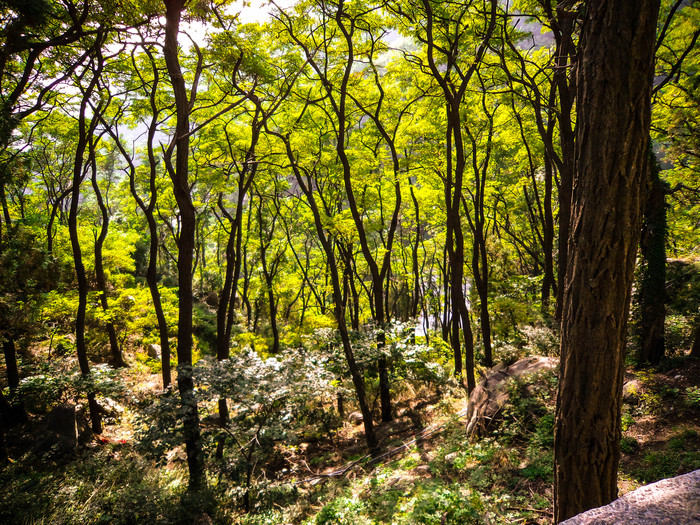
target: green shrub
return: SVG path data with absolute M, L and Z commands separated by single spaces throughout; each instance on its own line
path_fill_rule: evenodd
M 528 451 L 528 463 L 520 472 L 522 476 L 530 480 L 541 479 L 549 483 L 553 483 L 553 474 L 554 456 L 552 450 L 545 451 L 530 449 Z
M 125 387 L 120 378 L 120 372 L 105 365 L 92 366 L 90 378 L 85 378 L 76 370 L 63 370 L 54 363 L 46 363 L 37 369 L 36 373 L 22 379 L 20 383 L 19 391 L 28 409 L 37 412 L 46 412 L 58 404 L 69 401 L 74 401 L 84 398 L 88 392 L 95 392 L 98 396 L 109 397 L 116 397 L 122 394 Z
M 700 408 L 700 386 L 692 386 L 686 388 L 685 393 L 685 403 L 688 407 L 695 408 Z
M 366 523 L 368 524 L 371 522 L 361 515 L 365 509 L 365 503 L 354 498 L 340 497 L 327 504 L 323 508 L 316 516 L 313 522 L 316 525 L 358 525 Z
M 88 523 L 103 523 L 113 525 L 127 525 L 137 523 L 160 525 L 183 523 L 192 523 L 194 516 L 187 507 L 177 504 L 178 498 L 186 491 L 186 480 L 182 472 L 171 471 L 159 468 L 149 461 L 145 461 L 122 446 L 108 446 L 96 452 L 92 451 L 81 456 L 79 460 L 63 466 L 58 476 L 55 465 L 46 465 L 46 471 L 35 465 L 29 471 L 26 464 L 10 464 L 0 475 L 0 481 L 4 490 L 13 495 L 0 505 L 0 523 L 43 523 L 55 525 L 76 525 Z
M 415 494 L 408 503 L 410 510 L 403 515 L 408 520 L 403 523 L 427 525 L 441 525 L 445 523 L 466 525 L 483 523 L 482 515 L 484 508 L 480 497 L 474 492 L 469 492 L 459 485 L 446 486 L 432 485 L 420 486 Z
M 635 438 L 629 437 L 622 437 L 620 444 L 620 448 L 623 453 L 630 454 L 634 454 L 639 451 L 640 447 L 639 442 Z

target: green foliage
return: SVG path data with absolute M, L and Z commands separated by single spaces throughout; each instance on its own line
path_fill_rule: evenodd
M 162 469 L 132 453 L 128 448 L 120 445 L 111 445 L 99 450 L 91 450 L 81 456 L 79 460 L 63 466 L 57 476 L 55 464 L 28 470 L 20 464 L 11 464 L 0 472 L 0 481 L 12 494 L 0 508 L 0 521 L 7 523 L 49 523 L 59 525 L 76 525 L 86 523 L 125 525 L 136 523 L 169 524 L 192 523 L 194 515 L 190 509 L 177 503 L 179 498 L 185 491 L 187 485 L 182 472 Z
M 507 366 L 525 357 L 533 355 L 550 356 L 558 356 L 560 343 L 558 334 L 556 330 L 544 323 L 538 323 L 533 325 L 527 324 L 515 326 L 509 341 L 494 339 L 494 345 L 497 358 L 502 363 Z
M 395 384 L 406 382 L 443 387 L 451 380 L 453 368 L 451 361 L 451 350 L 440 337 L 432 337 L 430 346 L 415 336 L 414 324 L 394 322 L 389 324 L 383 332 L 385 340 L 385 347 L 381 355 L 377 344 L 379 329 L 369 327 L 364 331 L 351 333 L 352 346 L 357 361 L 363 368 L 368 379 L 367 386 L 371 396 L 373 391 L 378 387 L 378 378 L 375 364 L 380 355 L 386 357 Z M 325 355 L 327 370 L 342 378 L 347 368 L 338 332 L 330 328 L 320 328 L 304 338 L 306 347 L 319 349 Z
M 211 355 L 215 355 L 217 331 L 216 324 L 216 313 L 212 311 L 202 303 L 195 303 L 193 311 L 193 332 L 196 337 L 198 342 L 198 346 L 202 352 Z
M 690 386 L 685 389 L 685 403 L 688 407 L 695 408 L 700 408 L 700 386 Z
M 145 348 L 151 343 L 160 344 L 160 335 L 158 331 L 158 323 L 152 303 L 152 299 L 150 291 L 147 287 L 123 288 L 115 299 L 113 308 L 117 313 L 118 318 L 125 323 L 124 331 L 129 334 L 139 335 L 141 347 Z M 170 335 L 177 335 L 178 304 L 177 289 L 160 286 L 159 293 Z
M 89 393 L 94 392 L 97 396 L 108 397 L 115 397 L 124 393 L 124 387 L 120 371 L 112 369 L 106 365 L 97 365 L 92 367 L 90 376 L 86 378 L 77 370 L 67 370 L 58 366 L 54 363 L 44 363 L 35 370 L 33 374 L 23 378 L 20 383 L 19 391 L 29 409 L 40 413 L 48 411 L 55 406 L 64 402 L 82 399 Z
M 148 369 L 151 374 L 160 374 L 162 370 L 162 361 L 161 359 L 149 357 L 147 353 L 141 352 L 137 352 L 135 355 L 136 361 L 143 364 Z M 174 363 L 171 357 L 171 365 L 176 366 L 176 359 Z
M 620 444 L 620 449 L 622 453 L 629 454 L 634 454 L 639 451 L 640 445 L 636 439 L 632 437 L 622 437 Z
M 526 326 L 525 330 L 540 328 L 541 308 L 538 295 L 541 277 L 534 277 L 517 275 L 504 275 L 497 279 L 493 279 L 489 312 L 493 319 L 492 326 L 494 339 L 506 342 L 517 342 L 521 337 L 528 341 L 528 332 L 523 333 L 517 328 Z M 505 273 L 512 271 L 505 261 L 495 261 L 494 267 Z M 554 348 L 543 340 L 545 348 L 534 351 L 540 355 L 549 355 Z
M 539 447 L 550 447 L 553 443 L 553 418 L 552 411 L 558 380 L 558 376 L 553 371 L 543 371 L 510 380 L 507 386 L 510 401 L 503 407 L 502 414 L 503 421 L 498 431 L 498 435 L 508 443 L 517 443 L 526 440 Z
M 316 525 L 343 525 L 368 524 L 371 522 L 362 516 L 365 506 L 363 502 L 353 498 L 349 498 L 341 497 L 324 506 L 322 510 L 317 514 L 313 522 Z
M 240 272 L 231 360 L 212 362 L 217 323 L 212 309 L 200 304 L 194 310 L 196 385 L 206 457 L 222 442 L 224 459 L 210 462 L 229 513 L 221 522 L 298 523 L 285 510 L 306 493 L 283 481 L 304 471 L 287 453 L 303 441 L 327 444 L 343 424 L 333 406 L 337 394 L 354 399 L 337 323 L 357 326 L 351 342 L 371 399 L 377 398 L 377 358 L 388 359 L 394 399 L 427 386 L 444 393 L 453 388 L 453 351 L 441 332 L 450 315 L 446 222 L 446 194 L 454 190 L 455 143 L 446 144 L 446 132 L 464 130 L 466 170 L 462 179 L 461 225 L 468 252 L 479 198 L 483 198 L 489 302 L 496 359 L 508 363 L 528 354 L 557 356 L 559 343 L 542 290 L 545 261 L 545 237 L 558 222 L 556 179 L 545 196 L 547 167 L 561 155 L 558 119 L 566 118 L 542 100 L 554 150 L 547 156 L 530 96 L 551 93 L 552 50 L 546 45 L 522 52 L 528 85 L 517 84 L 519 62 L 513 49 L 498 57 L 490 48 L 463 95 L 459 127 L 448 126 L 440 87 L 427 64 L 425 12 L 421 3 L 402 3 L 400 13 L 360 0 L 344 3 L 301 1 L 264 25 L 239 23 L 227 4 L 195 0 L 183 13 L 186 21 L 203 21 L 207 46 L 179 44 L 186 89 L 193 88 L 200 51 L 204 67 L 192 92 L 189 189 L 197 215 L 196 293 L 220 291 L 227 260 L 226 241 L 234 225 L 222 215 L 235 214 L 242 241 L 233 254 Z M 99 366 L 88 382 L 75 372 L 73 326 L 78 303 L 67 223 L 68 193 L 75 165 L 77 105 L 95 54 L 76 61 L 96 40 L 91 32 L 69 46 L 45 49 L 26 78 L 27 50 L 16 52 L 11 44 L 51 41 L 74 15 L 50 0 L 0 0 L 8 52 L 3 53 L 3 98 L 24 78 L 31 79 L 25 97 L 1 111 L 0 339 L 21 332 L 30 354 L 19 356 L 24 378 L 20 390 L 30 411 L 40 412 L 93 390 L 103 397 L 119 391 L 120 376 Z M 143 131 L 152 118 L 165 149 L 173 136 L 172 93 L 159 47 L 161 25 L 152 22 L 117 34 L 145 41 L 107 59 L 98 94 L 89 104 L 107 111 L 95 134 L 98 181 L 111 217 L 104 252 L 111 308 L 103 312 L 96 291 L 93 250 L 100 225 L 94 193 L 88 183 L 80 188 L 78 232 L 90 286 L 86 335 L 90 357 L 99 362 L 106 342 L 104 323 L 112 322 L 125 352 L 134 351 L 138 372 L 161 373 L 161 362 L 140 352 L 161 339 L 149 289 L 143 286 L 150 232 L 131 191 L 153 208 L 158 248 L 156 271 L 168 329 L 175 349 L 179 297 L 175 287 L 182 217 L 176 214 L 171 176 L 157 144 L 155 158 L 149 158 Z M 371 491 L 310 489 L 312 505 L 328 500 L 312 523 L 473 523 L 498 521 L 486 510 L 513 506 L 547 507 L 528 489 L 551 482 L 555 376 L 543 374 L 512 383 L 497 435 L 467 446 L 462 422 L 449 422 L 430 466 L 431 481 L 394 482 L 393 474 L 421 466 L 415 450 L 392 466 L 372 472 Z M 9 487 L 11 496 L 41 481 L 56 494 L 55 505 L 39 497 L 47 521 L 125 523 L 191 522 L 200 502 L 184 499 L 179 467 L 157 474 L 149 461 L 107 470 L 125 450 L 115 449 L 94 456 L 102 461 L 69 471 L 64 484 L 11 469 L 22 482 Z M 698 52 L 694 48 L 659 95 L 654 108 L 654 138 L 674 165 L 663 177 L 691 188 L 697 185 Z M 472 3 L 433 3 L 437 68 L 451 86 L 470 68 L 483 37 L 485 15 Z M 183 439 L 181 402 L 174 387 L 159 395 L 136 394 L 134 424 L 139 451 L 162 464 Z M 685 352 L 698 319 L 700 273 L 692 261 L 670 264 L 667 339 L 669 347 Z M 679 186 L 671 203 L 672 246 L 681 257 L 697 253 L 698 195 Z M 87 3 L 85 28 L 145 21 L 163 10 L 155 0 Z M 668 402 L 683 401 L 688 409 L 700 407 L 700 390 L 660 386 L 640 392 L 640 405 L 622 415 L 625 431 L 642 415 L 661 413 Z M 694 33 L 700 11 L 690 3 L 678 12 L 658 53 L 659 77 L 663 79 Z M 671 441 L 659 473 L 692 463 L 696 437 L 683 435 Z M 376 289 L 371 287 L 372 257 L 380 265 L 388 325 L 371 327 Z M 282 350 L 270 358 L 270 301 L 277 301 Z M 538 17 L 547 33 L 552 22 L 536 1 L 515 2 L 515 10 Z M 125 142 L 126 158 L 117 160 L 102 128 L 109 126 Z M 231 417 L 225 430 L 217 426 L 217 401 L 226 397 Z M 438 403 L 432 417 L 456 413 L 454 398 Z M 41 354 L 49 345 L 51 363 L 32 369 L 29 357 Z M 307 459 L 312 467 L 329 464 L 334 455 L 327 450 Z M 507 24 L 494 33 L 518 41 L 527 36 Z M 480 300 L 468 272 L 464 284 L 474 308 Z M 245 500 L 253 512 L 242 518 L 231 509 Z M 342 297 L 335 297 L 330 274 L 337 269 Z M 334 302 L 341 301 L 347 318 L 334 319 Z M 414 316 L 422 320 L 427 336 L 416 337 Z M 43 84 L 70 74 L 36 99 Z M 274 265 L 271 300 L 264 275 Z M 21 122 L 18 109 L 37 112 Z M 266 271 L 260 254 L 269 247 Z M 476 336 L 477 361 L 484 349 Z M 341 29 L 353 29 L 349 43 Z M 453 61 L 442 52 L 458 51 Z M 32 337 L 43 327 L 47 337 Z M 532 518 L 523 512 L 514 521 Z
M 446 486 L 428 484 L 418 488 L 414 496 L 404 504 L 406 509 L 403 513 L 410 523 L 429 525 L 439 525 L 443 523 L 451 523 L 468 525 L 484 523 L 481 516 L 484 507 L 478 494 L 470 492 L 460 485 Z
M 0 239 L 0 338 L 19 336 L 36 329 L 38 313 L 45 296 L 42 292 L 50 290 L 59 279 L 60 275 L 55 259 L 39 245 L 37 234 L 23 224 L 19 224 L 5 232 Z
M 635 423 L 635 420 L 633 416 L 629 412 L 625 411 L 622 413 L 621 422 L 621 426 L 622 432 L 626 432 L 629 428 L 631 425 Z
M 270 510 L 275 504 L 296 498 L 295 488 L 273 485 L 265 480 L 248 485 L 246 481 L 259 465 L 284 460 L 277 445 L 281 440 L 290 445 L 300 438 L 329 436 L 339 424 L 339 419 L 326 406 L 331 390 L 330 378 L 317 355 L 291 352 L 286 355 L 263 359 L 249 348 L 220 363 L 203 357 L 195 367 L 198 401 L 201 406 L 210 406 L 221 397 L 227 398 L 231 419 L 226 433 L 212 426 L 203 429 L 207 452 L 212 451 L 217 440 L 224 437 L 226 445 L 224 459 L 216 465 L 221 474 L 236 484 L 237 490 L 230 495 L 239 502 L 247 493 L 251 499 L 253 508 L 259 511 Z M 161 463 L 165 461 L 166 453 L 182 443 L 183 436 L 181 400 L 172 387 L 154 402 L 142 401 L 134 423 L 137 438 L 142 450 Z M 281 475 L 287 471 L 280 469 L 274 474 Z
M 553 448 L 554 442 L 554 427 L 555 419 L 553 414 L 547 412 L 537 423 L 533 434 L 529 441 L 532 446 L 543 449 L 549 449 Z
M 521 471 L 521 475 L 527 479 L 532 480 L 540 479 L 548 483 L 553 483 L 554 479 L 553 473 L 554 461 L 554 455 L 552 449 L 544 452 L 538 450 L 532 454 L 528 454 L 528 463 Z
M 166 460 L 166 453 L 180 445 L 184 440 L 182 417 L 183 411 L 179 397 L 173 388 L 169 388 L 155 400 L 143 400 L 137 408 L 133 423 L 134 431 L 139 450 L 148 458 L 156 461 L 162 465 Z

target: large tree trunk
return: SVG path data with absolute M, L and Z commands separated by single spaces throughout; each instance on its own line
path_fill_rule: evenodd
M 181 13 L 185 4 L 185 0 L 163 0 L 166 7 L 166 21 L 164 55 L 175 98 L 177 119 L 175 135 L 166 156 L 166 164 L 171 178 L 181 220 L 181 227 L 178 246 L 178 277 L 179 299 L 178 338 L 177 352 L 178 360 L 178 387 L 181 397 L 186 450 L 189 475 L 189 491 L 200 491 L 205 485 L 205 477 L 197 401 L 194 390 L 192 363 L 193 331 L 193 258 L 195 245 L 196 213 L 191 197 L 188 176 L 189 136 L 189 119 L 190 105 L 183 75 L 179 63 L 177 42 Z M 175 151 L 175 162 L 174 167 L 171 161 L 173 146 Z
M 650 120 L 650 97 L 653 74 L 654 36 L 659 6 L 658 0 L 588 2 L 582 30 L 578 77 L 577 112 L 577 168 L 573 194 L 568 260 L 563 300 L 560 381 L 555 432 L 555 521 L 559 522 L 588 509 L 606 504 L 617 497 L 622 383 L 627 319 L 641 219 L 642 189 L 644 185 Z

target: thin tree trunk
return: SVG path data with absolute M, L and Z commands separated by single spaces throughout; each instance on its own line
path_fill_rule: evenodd
M 139 194 L 136 187 L 136 167 L 131 156 L 124 146 L 114 128 L 104 121 L 103 123 L 129 167 L 129 185 L 131 194 L 146 218 L 149 234 L 149 256 L 146 274 L 146 281 L 149 288 L 158 325 L 161 354 L 161 361 L 163 389 L 167 389 L 171 382 L 171 374 L 169 332 L 158 287 L 158 273 L 159 243 L 158 229 L 154 213 L 157 203 L 157 180 L 158 168 L 154 148 L 154 141 L 158 126 L 160 111 L 157 105 L 157 91 L 160 80 L 160 74 L 154 58 L 148 47 L 144 46 L 144 52 L 149 59 L 153 76 L 148 94 L 151 111 L 151 119 L 148 126 L 147 145 L 147 152 L 149 167 L 149 189 L 150 197 L 147 205 Z
M 577 13 L 569 11 L 569 3 L 558 2 L 555 19 L 556 57 L 553 77 L 559 96 L 559 112 L 558 116 L 561 153 L 561 162 L 559 166 L 559 214 L 557 280 L 558 284 L 555 317 L 560 322 L 562 317 L 565 278 L 568 267 L 569 240 L 574 174 L 576 167 L 576 133 L 573 122 L 573 110 L 577 85 L 576 76 L 569 77 L 569 73 L 572 57 L 576 52 L 573 39 L 574 24 Z
M 344 306 L 342 302 L 342 288 L 336 256 L 331 241 L 324 231 L 324 222 L 321 216 L 321 212 L 311 187 L 305 179 L 296 161 L 296 156 L 290 145 L 289 137 L 273 131 L 267 130 L 282 141 L 296 178 L 297 182 L 305 195 L 314 218 L 314 223 L 317 235 L 326 255 L 333 293 L 334 303 L 333 311 L 341 338 L 344 353 L 362 415 L 366 441 L 369 449 L 374 453 L 378 450 L 378 442 L 374 429 L 371 411 L 367 401 L 364 378 L 361 370 L 355 359 L 354 353 L 348 332 Z
M 92 78 L 87 88 L 83 91 L 78 118 L 78 138 L 74 161 L 70 209 L 68 223 L 70 239 L 78 288 L 78 306 L 75 323 L 76 349 L 79 366 L 82 375 L 87 384 L 87 397 L 92 429 L 97 434 L 102 433 L 102 424 L 100 411 L 92 382 L 85 339 L 85 321 L 87 304 L 88 286 L 86 274 L 82 258 L 82 253 L 79 241 L 77 220 L 80 197 L 80 187 L 85 175 L 84 155 L 88 145 L 89 137 L 94 130 L 95 120 L 87 121 L 86 117 L 88 101 L 95 89 L 102 69 L 102 63 L 98 60 L 98 64 L 93 64 L 94 69 Z M 94 45 L 97 50 L 105 38 L 100 34 Z M 99 108 L 95 111 L 99 114 Z
M 700 321 L 695 329 L 693 343 L 689 356 L 696 358 L 700 358 Z
M 667 230 L 665 197 L 668 190 L 667 186 L 660 178 L 659 173 L 660 169 L 653 151 L 650 150 L 649 169 L 649 187 L 644 214 L 641 247 L 638 299 L 640 311 L 639 324 L 639 340 L 637 358 L 637 366 L 643 366 L 648 363 L 655 365 L 659 364 L 665 353 L 666 247 Z
M 178 342 L 177 350 L 178 362 L 178 387 L 182 402 L 185 442 L 189 475 L 189 490 L 195 492 L 203 489 L 206 484 L 197 401 L 194 389 L 192 362 L 193 330 L 193 259 L 195 243 L 196 213 L 191 197 L 188 176 L 189 138 L 189 119 L 190 105 L 185 84 L 178 57 L 178 36 L 181 13 L 185 6 L 185 0 L 163 0 L 166 7 L 166 17 L 164 55 L 175 98 L 177 122 L 173 139 L 171 145 L 166 153 L 166 164 L 172 181 L 174 193 L 180 215 L 181 225 L 178 246 L 178 283 L 179 293 Z M 172 163 L 173 148 L 175 153 L 175 164 Z
M 94 250 L 96 280 L 102 309 L 106 315 L 109 311 L 109 307 L 107 293 L 107 286 L 103 263 L 103 248 L 104 242 L 108 233 L 109 223 L 109 211 L 106 206 L 97 180 L 97 170 L 95 154 L 95 145 L 91 139 L 89 156 L 90 158 L 90 167 L 92 174 L 91 180 L 101 217 L 101 225 L 99 234 L 95 241 Z M 123 357 L 113 322 L 109 319 L 105 324 L 109 339 L 112 364 L 115 368 L 124 367 L 128 366 Z
M 20 382 L 19 373 L 16 356 L 15 340 L 11 335 L 3 341 L 3 350 L 6 366 L 8 385 L 12 399 L 11 406 L 8 402 L 5 418 L 5 422 L 10 426 L 18 423 L 27 421 L 27 414 L 21 399 L 18 399 L 18 389 Z

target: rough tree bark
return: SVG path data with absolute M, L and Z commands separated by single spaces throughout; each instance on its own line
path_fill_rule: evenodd
M 569 256 L 563 297 L 560 382 L 555 430 L 555 523 L 588 509 L 609 503 L 617 497 L 622 385 L 626 328 L 636 252 L 640 234 L 643 191 L 649 139 L 651 86 L 653 75 L 654 37 L 659 7 L 658 0 L 587 2 L 581 37 L 578 72 L 576 169 L 568 246 Z

